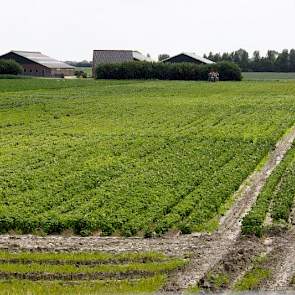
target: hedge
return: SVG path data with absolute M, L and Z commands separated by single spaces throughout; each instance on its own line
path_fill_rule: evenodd
M 13 60 L 8 60 L 2 59 L 4 60 L 0 60 L 0 74 L 5 75 L 17 75 L 22 73 L 23 71 L 23 70 L 20 64 L 19 64 Z
M 242 79 L 241 69 L 236 64 L 229 62 L 222 62 L 210 65 L 199 65 L 191 63 L 161 63 L 139 62 L 127 62 L 129 63 L 107 64 L 102 64 L 97 66 L 95 79 L 147 79 L 170 80 L 208 80 L 208 74 L 212 69 L 219 73 L 221 81 L 241 81 Z

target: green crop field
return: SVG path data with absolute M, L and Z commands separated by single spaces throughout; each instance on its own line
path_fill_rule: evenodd
M 273 72 L 244 72 L 243 75 L 244 80 L 294 80 L 295 78 L 295 73 L 289 72 L 291 73 Z
M 256 202 L 252 209 L 244 219 L 243 222 L 243 232 L 246 234 L 254 234 L 261 237 L 265 225 L 264 222 L 268 213 L 270 214 L 273 224 L 288 225 L 290 214 L 294 203 L 295 191 L 295 147 L 293 146 L 289 151 L 283 160 L 269 178 L 261 193 L 260 193 Z
M 0 252 L 0 294 L 92 294 L 123 294 L 148 293 L 155 292 L 161 288 L 165 282 L 169 273 L 174 270 L 183 268 L 187 262 L 183 259 L 168 257 L 158 253 L 126 253 L 113 255 L 109 253 L 98 253 L 94 252 L 84 253 L 58 253 L 18 252 L 14 253 L 10 252 Z
M 231 82 L 212 84 L 204 82 L 142 81 L 74 81 L 28 79 L 24 80 L 0 80 L 0 229 L 2 233 L 13 231 L 17 233 L 61 233 L 65 230 L 72 230 L 75 234 L 88 235 L 99 232 L 103 235 L 142 235 L 163 234 L 171 229 L 179 229 L 184 233 L 216 229 L 218 220 L 232 200 L 232 195 L 266 156 L 278 140 L 295 121 L 295 82 Z

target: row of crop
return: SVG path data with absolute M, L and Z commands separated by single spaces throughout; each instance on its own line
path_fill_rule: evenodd
M 2 263 L 0 265 L 0 273 L 53 273 L 58 274 L 99 273 L 123 273 L 135 271 L 138 272 L 153 273 L 153 274 L 172 271 L 172 270 L 183 267 L 186 263 L 186 260 L 180 259 L 175 258 L 168 261 L 158 263 L 158 262 L 139 263 L 121 264 L 112 264 L 90 265 L 90 266 L 70 264 L 66 265 L 43 264 L 38 263 L 24 264 Z
M 211 70 L 218 71 L 221 81 L 229 81 L 231 80 L 238 81 L 242 80 L 241 69 L 236 64 L 228 62 L 222 62 L 210 65 L 199 65 L 192 63 L 161 63 L 139 62 L 127 62 L 129 63 L 109 64 L 102 64 L 97 66 L 95 74 L 96 79 L 147 79 L 170 80 L 208 80 L 208 74 Z
M 184 232 L 183 221 L 190 223 L 190 230 L 206 222 L 216 215 L 220 207 L 240 185 L 243 180 L 251 171 L 268 148 L 265 144 L 254 144 L 250 142 L 224 141 L 211 142 L 211 149 L 202 156 L 202 150 L 197 152 L 194 148 L 194 139 L 191 143 L 187 142 L 185 146 L 178 142 L 170 145 L 169 152 L 175 155 L 181 146 L 185 152 L 181 157 L 167 156 L 165 149 L 157 154 L 150 154 L 143 165 L 138 163 L 140 170 L 136 169 L 132 178 L 134 187 L 127 186 L 129 174 L 124 174 L 98 187 L 94 191 L 88 190 L 84 195 L 79 191 L 66 200 L 61 195 L 51 200 L 44 198 L 37 200 L 27 208 L 17 210 L 16 204 L 7 208 L 2 208 L 0 214 L 0 227 L 3 232 L 13 229 L 24 233 L 28 233 L 40 229 L 46 233 L 59 233 L 67 229 L 72 229 L 75 233 L 85 235 L 100 229 L 105 234 L 109 235 L 118 230 L 124 235 L 133 235 L 144 229 L 147 235 L 152 229 L 159 234 L 163 234 L 172 227 L 178 227 Z M 160 178 L 165 176 L 165 189 Z M 114 185 L 118 194 L 112 194 Z M 158 194 L 166 189 L 167 195 Z M 187 183 L 184 187 L 181 179 L 185 179 Z M 209 142 L 205 141 L 204 147 L 208 146 Z M 195 157 L 199 161 L 192 161 Z M 162 163 L 164 158 L 167 163 Z M 178 163 L 176 168 L 174 162 Z
M 293 203 L 294 195 L 294 164 L 293 160 L 295 156 L 295 148 L 291 148 L 283 160 L 267 180 L 266 183 L 258 197 L 256 202 L 249 213 L 244 218 L 242 222 L 242 234 L 253 234 L 259 236 L 263 234 L 264 223 L 268 212 L 269 212 L 274 220 L 278 222 L 282 219 L 288 221 L 289 216 Z
M 274 221 L 278 222 L 283 221 L 288 222 L 291 211 L 294 203 L 295 191 L 295 163 L 293 158 L 290 163 L 283 176 L 276 191 L 274 192 L 271 215 Z
M 85 265 L 108 264 L 120 264 L 133 263 L 162 262 L 166 261 L 170 258 L 161 253 L 155 252 L 132 252 L 124 253 L 126 252 L 116 254 L 104 252 L 61 252 L 57 253 L 51 252 L 14 252 L 0 251 L 0 263 L 18 263 L 29 264 L 34 262 L 41 264 L 70 264 Z
M 0 190 L 0 228 L 3 233 L 12 230 L 17 232 L 56 233 L 69 229 L 75 233 L 85 235 L 100 231 L 105 235 L 118 234 L 126 235 L 164 233 L 171 228 L 178 228 L 184 233 L 200 228 L 210 220 L 218 216 L 219 209 L 239 186 L 290 123 L 294 115 L 294 101 L 285 88 L 280 91 L 286 94 L 283 99 L 277 97 L 279 84 L 268 90 L 269 99 L 261 99 L 265 89 L 259 85 L 257 95 L 252 85 L 235 87 L 235 83 L 223 84 L 213 88 L 204 83 L 161 82 L 137 83 L 119 87 L 111 81 L 108 87 L 103 87 L 105 81 L 94 81 L 99 86 L 91 88 L 43 91 L 0 95 L 1 106 L 5 113 L 1 118 L 1 125 Z M 239 97 L 240 87 L 244 90 L 243 95 Z M 287 84 L 291 91 L 293 86 Z
M 0 280 L 0 289 L 2 294 L 27 294 L 42 295 L 46 294 L 55 295 L 65 295 L 72 294 L 70 295 L 93 294 L 99 295 L 112 294 L 153 294 L 157 292 L 166 281 L 166 275 L 161 275 L 160 275 L 132 280 L 111 280 L 77 281 L 70 282 L 66 281 L 41 281 L 19 280 L 14 279 L 4 280 Z
M 174 270 L 183 268 L 188 263 L 186 259 L 171 257 L 156 252 L 126 253 L 113 254 L 104 252 L 80 252 L 72 253 L 62 252 L 58 253 L 50 252 L 16 252 L 0 251 L 0 294 L 62 294 L 109 294 L 134 293 L 156 292 L 165 282 L 169 273 Z M 101 264 L 101 262 L 106 262 L 106 264 Z
M 267 146 L 236 145 L 232 142 L 235 152 L 228 153 L 222 166 L 211 171 L 211 175 L 208 175 L 202 183 L 191 193 L 183 199 L 172 209 L 170 213 L 163 217 L 161 221 L 158 224 L 158 228 L 162 230 L 177 226 L 182 232 L 187 233 L 204 229 L 209 221 L 213 218 L 218 215 L 222 206 L 232 195 L 239 187 L 242 182 L 255 168 L 260 158 L 267 150 Z

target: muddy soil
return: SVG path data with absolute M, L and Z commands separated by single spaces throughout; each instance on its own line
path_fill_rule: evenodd
M 291 281 L 295 273 L 295 228 L 293 227 L 288 231 L 275 236 L 274 250 L 270 253 L 267 267 L 269 268 L 272 274 L 271 278 L 264 283 L 261 287 L 263 289 L 288 289 L 291 285 Z
M 229 251 L 222 260 L 211 269 L 209 271 L 199 282 L 199 287 L 203 290 L 214 292 L 219 292 L 230 289 L 240 277 L 242 277 L 247 270 L 250 269 L 253 262 L 258 256 L 267 251 L 267 246 L 265 242 L 261 239 L 255 238 L 243 237 L 236 242 L 236 243 L 232 245 Z M 223 276 L 224 280 L 219 286 L 216 283 L 214 278 Z

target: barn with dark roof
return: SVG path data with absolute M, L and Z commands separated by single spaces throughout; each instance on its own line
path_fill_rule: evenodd
M 164 63 L 181 63 L 186 62 L 198 64 L 214 64 L 214 62 L 206 58 L 199 56 L 194 53 L 188 53 L 184 52 L 168 58 L 162 61 Z
M 48 77 L 57 77 L 70 76 L 74 76 L 75 72 L 75 68 L 63 62 L 58 61 L 52 58 L 42 54 L 41 52 L 17 51 L 12 51 L 4 55 L 0 56 L 0 59 L 9 59 L 14 60 L 20 64 L 23 68 L 23 75 L 31 76 Z
M 96 67 L 100 64 L 109 64 L 120 63 L 138 61 L 146 61 L 151 62 L 152 60 L 151 58 L 144 55 L 137 51 L 131 50 L 94 50 L 93 53 L 93 76 L 95 76 L 95 71 Z

